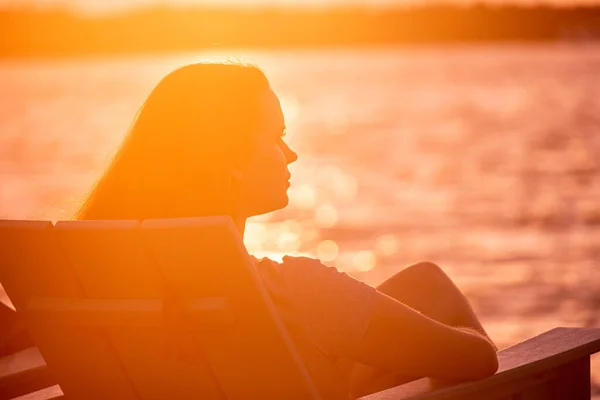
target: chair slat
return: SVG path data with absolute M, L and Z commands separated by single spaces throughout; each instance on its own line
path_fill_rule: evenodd
M 318 392 L 310 378 L 253 265 L 230 218 L 226 217 L 213 217 L 154 221 L 144 221 L 142 227 L 144 238 L 167 283 L 177 295 L 184 299 L 212 296 L 229 298 L 236 317 L 233 329 L 221 332 L 217 335 L 204 332 L 194 332 L 200 344 L 199 350 L 208 360 L 228 399 L 269 398 L 304 399 L 319 398 Z
M 135 399 L 136 395 L 116 355 L 106 337 L 102 332 L 84 328 L 54 329 L 28 319 L 27 305 L 31 297 L 62 297 L 75 298 L 86 297 L 83 288 L 67 261 L 57 241 L 52 224 L 45 221 L 0 221 L 0 280 L 18 312 L 23 316 L 31 336 L 51 369 L 53 375 L 61 382 L 62 388 L 69 396 L 76 398 L 117 398 L 125 400 Z M 102 380 L 90 382 L 84 381 L 81 377 L 94 375 L 102 376 Z
M 0 358 L 0 400 L 6 400 L 48 387 L 55 383 L 55 378 L 50 373 L 38 349 L 34 347 L 31 347 L 7 356 Z
M 13 400 L 64 400 L 65 398 L 61 389 L 59 385 L 56 385 L 49 387 L 12 399 Z
M 103 327 L 161 327 L 165 322 L 165 315 L 166 309 L 163 299 L 103 299 L 81 298 L 43 298 L 33 297 L 28 304 L 28 317 L 46 325 L 66 325 L 102 328 Z M 214 331 L 228 327 L 233 323 L 233 314 L 230 309 L 226 298 L 206 298 L 185 301 L 181 306 L 187 322 L 195 329 L 202 329 Z
M 144 246 L 136 223 L 129 221 L 72 221 L 58 223 L 55 228 L 66 255 L 89 298 L 111 300 L 148 300 L 150 304 L 158 299 L 165 299 L 169 310 L 162 324 L 149 327 L 140 325 L 105 327 L 107 334 L 140 398 L 149 399 L 223 399 L 221 391 L 207 363 L 201 358 L 181 353 L 181 348 L 180 327 L 173 324 L 175 314 L 185 316 L 184 305 L 171 300 L 172 294 L 165 290 L 162 276 Z M 144 311 L 140 310 L 139 318 L 144 319 Z

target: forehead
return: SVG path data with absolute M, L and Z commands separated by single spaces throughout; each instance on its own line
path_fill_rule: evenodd
M 273 90 L 269 89 L 263 96 L 262 101 L 262 123 L 264 129 L 281 131 L 285 125 L 285 120 L 279 99 Z

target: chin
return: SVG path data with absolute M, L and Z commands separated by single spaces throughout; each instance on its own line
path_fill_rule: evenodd
M 286 194 L 282 202 L 282 204 L 279 209 L 282 209 L 286 207 L 289 203 L 289 198 Z
M 289 198 L 287 194 L 283 194 L 285 195 L 283 196 L 276 201 L 273 202 L 272 206 L 270 211 L 276 211 L 285 208 L 289 203 Z
M 251 212 L 251 216 L 256 216 L 261 215 L 280 210 L 286 207 L 289 203 L 289 198 L 286 192 L 284 195 L 267 203 L 262 204 L 254 208 L 253 212 Z

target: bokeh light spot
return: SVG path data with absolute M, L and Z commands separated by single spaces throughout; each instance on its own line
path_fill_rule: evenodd
M 339 248 L 336 242 L 329 240 L 321 241 L 317 247 L 317 254 L 319 259 L 325 262 L 329 262 L 333 261 L 338 257 L 339 253 Z
M 303 209 L 308 209 L 312 208 L 316 204 L 317 198 L 315 190 L 312 186 L 308 185 L 300 185 L 296 187 L 294 186 L 291 187 L 289 192 L 290 200 L 290 205 L 296 208 Z
M 361 251 L 354 254 L 353 261 L 354 265 L 354 269 L 361 272 L 366 272 L 370 271 L 374 269 L 376 265 L 376 259 L 375 255 L 372 251 L 364 250 L 366 251 Z

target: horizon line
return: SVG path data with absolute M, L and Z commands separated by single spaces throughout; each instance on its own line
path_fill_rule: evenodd
M 150 10 L 197 10 L 208 9 L 213 10 L 246 11 L 311 11 L 368 10 L 388 10 L 392 11 L 441 7 L 468 8 L 488 7 L 499 8 L 510 8 L 533 9 L 545 8 L 562 9 L 591 8 L 600 7 L 600 0 L 531 0 L 521 1 L 509 0 L 505 1 L 497 0 L 460 0 L 456 1 L 446 0 L 425 1 L 421 0 L 407 0 L 401 4 L 393 4 L 386 2 L 376 4 L 364 2 L 353 2 L 349 4 L 332 3 L 325 5 L 319 5 L 312 3 L 283 5 L 279 4 L 262 4 L 256 5 L 225 3 L 217 4 L 213 3 L 183 4 L 169 4 L 161 2 L 149 2 L 142 4 L 125 6 L 121 5 L 114 5 L 99 9 L 90 9 L 89 7 L 56 3 L 52 4 L 38 5 L 30 3 L 13 3 L 0 1 L 0 12 L 9 11 L 38 13 L 55 12 L 71 12 L 77 15 L 106 16 L 142 12 Z

